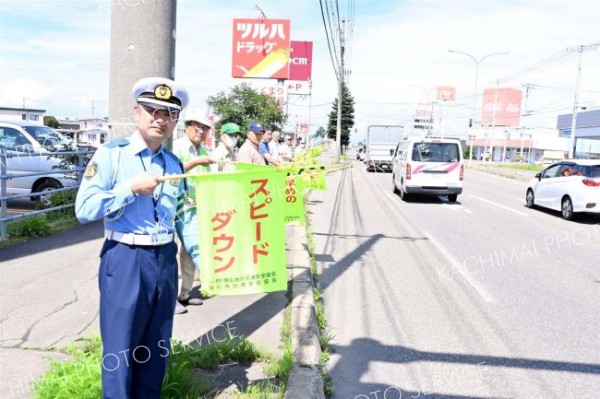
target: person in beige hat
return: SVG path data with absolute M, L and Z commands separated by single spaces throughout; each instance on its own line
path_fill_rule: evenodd
M 203 113 L 198 110 L 191 110 L 186 112 L 184 117 L 185 129 L 185 133 L 183 137 L 173 142 L 173 151 L 179 158 L 183 164 L 186 173 L 201 173 L 210 171 L 209 166 L 214 162 L 208 155 L 206 147 L 206 137 L 211 128 L 211 123 Z M 179 247 L 178 256 L 179 266 L 181 277 L 181 286 L 175 309 L 175 314 L 180 314 L 187 313 L 186 305 L 202 305 L 204 301 L 199 297 L 192 297 L 190 294 L 192 290 L 195 276 L 196 268 L 192 260 L 179 241 L 177 240 Z M 194 202 L 195 194 L 193 185 L 188 185 L 188 189 L 187 198 L 188 202 Z M 190 212 L 195 212 L 195 206 L 186 206 L 185 211 L 186 218 Z

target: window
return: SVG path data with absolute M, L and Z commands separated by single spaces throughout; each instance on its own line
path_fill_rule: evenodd
M 574 169 L 575 165 L 571 164 L 563 164 L 560 170 L 559 175 L 559 176 L 564 177 L 572 176 L 575 172 Z
M 17 130 L 12 128 L 4 127 L 6 128 L 0 128 L 0 148 L 4 148 L 7 150 L 24 152 L 27 151 L 31 151 L 32 147 L 27 138 L 21 133 Z
M 38 121 L 39 119 L 39 115 L 38 115 L 32 114 L 34 115 L 29 115 L 29 120 L 34 121 Z
M 27 114 L 22 114 L 21 117 L 22 115 L 22 120 L 25 121 L 27 120 Z
M 561 166 L 561 164 L 557 164 L 550 167 L 543 171 L 541 177 L 544 178 L 551 178 L 556 177 L 558 171 Z
M 457 144 L 451 143 L 420 143 L 414 145 L 412 155 L 412 161 L 431 162 L 455 162 L 459 161 L 459 149 Z

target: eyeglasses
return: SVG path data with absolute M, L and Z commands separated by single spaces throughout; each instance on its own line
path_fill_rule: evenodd
M 168 109 L 168 110 L 157 108 L 152 108 L 142 105 L 141 107 L 149 114 L 153 117 L 151 118 L 160 125 L 166 124 L 172 121 L 175 122 L 179 119 L 179 110 L 174 110 Z
M 197 130 L 201 130 L 205 132 L 210 130 L 212 128 L 209 126 L 204 125 L 197 123 L 193 122 L 189 125 L 192 127 Z

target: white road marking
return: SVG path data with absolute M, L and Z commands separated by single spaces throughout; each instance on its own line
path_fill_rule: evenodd
M 442 207 L 456 212 L 461 211 L 467 213 L 473 213 L 471 210 L 467 209 L 461 205 L 451 204 L 446 203 L 442 203 Z
M 498 207 L 515 213 L 525 217 L 526 217 L 530 216 L 528 215 L 527 214 L 510 208 L 501 204 L 488 200 L 478 196 L 474 195 L 469 195 L 474 198 L 478 199 L 482 201 Z
M 452 265 L 453 269 L 459 272 L 462 277 L 473 287 L 486 302 L 497 302 L 487 290 L 480 283 L 475 280 L 469 272 L 464 265 L 457 261 L 446 248 L 442 245 L 427 232 L 423 230 L 423 233 L 438 250 L 449 260 Z

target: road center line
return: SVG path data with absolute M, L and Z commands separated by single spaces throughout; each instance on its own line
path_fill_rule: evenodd
M 513 212 L 522 216 L 526 217 L 530 216 L 525 213 L 515 210 L 501 204 L 491 201 L 475 195 L 471 194 L 470 193 L 470 197 L 472 197 L 500 208 Z

